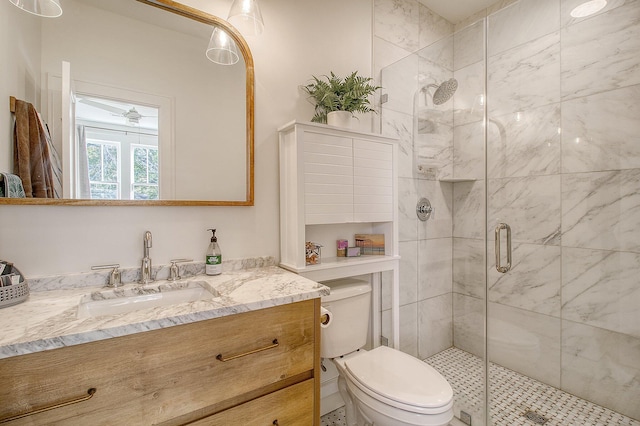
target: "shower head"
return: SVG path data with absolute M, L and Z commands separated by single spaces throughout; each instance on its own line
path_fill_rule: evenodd
M 435 105 L 440 105 L 444 103 L 450 99 L 454 94 L 458 87 L 458 83 L 455 78 L 451 78 L 439 85 L 433 84 L 429 84 L 423 87 L 420 91 L 425 93 L 426 96 L 428 93 L 428 89 L 432 87 L 436 89 L 432 97 L 432 100 Z
M 444 103 L 450 99 L 454 94 L 458 87 L 458 83 L 455 78 L 451 78 L 438 86 L 434 85 L 431 86 L 437 87 L 433 95 L 433 103 L 436 105 L 440 105 Z

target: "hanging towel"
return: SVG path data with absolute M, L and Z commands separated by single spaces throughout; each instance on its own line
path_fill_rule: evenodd
M 62 198 L 62 181 L 63 177 L 61 160 L 57 150 L 54 144 L 47 124 L 43 120 L 41 114 L 38 114 L 39 123 L 47 142 L 53 176 L 54 198 Z
M 25 198 L 25 193 L 22 182 L 19 176 L 9 173 L 0 173 L 0 197 L 15 198 Z
M 34 106 L 28 102 L 16 100 L 14 138 L 14 174 L 21 177 L 26 197 L 49 198 L 54 198 L 53 173 L 46 132 L 42 125 Z

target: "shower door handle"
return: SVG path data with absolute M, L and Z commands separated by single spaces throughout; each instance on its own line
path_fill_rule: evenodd
M 495 246 L 496 266 L 496 270 L 501 273 L 506 273 L 511 269 L 512 261 L 511 234 L 511 229 L 509 225 L 505 223 L 500 223 L 495 229 Z M 504 266 L 501 265 L 501 231 L 506 229 L 507 251 L 507 264 Z

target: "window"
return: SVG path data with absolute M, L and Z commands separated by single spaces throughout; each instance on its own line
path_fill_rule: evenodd
M 161 196 L 161 175 L 158 126 L 160 109 L 155 106 L 142 104 L 132 100 L 118 100 L 114 98 L 78 93 L 76 105 L 76 155 L 74 173 L 75 193 L 79 198 L 102 199 L 141 200 L 159 200 Z
M 156 135 L 143 135 L 104 128 L 98 129 L 85 125 L 86 136 L 86 154 L 89 197 L 93 199 L 121 199 L 144 200 L 160 200 L 159 152 Z M 121 152 L 125 153 L 123 158 Z
M 159 194 L 158 151 L 157 147 L 133 144 L 131 147 L 131 162 L 132 168 L 131 172 L 132 180 L 132 185 L 131 198 L 135 200 L 155 200 L 159 199 Z
M 121 191 L 120 182 L 120 144 L 116 142 L 97 141 L 93 140 L 87 140 L 87 155 L 89 182 L 89 186 L 91 199 L 119 199 Z

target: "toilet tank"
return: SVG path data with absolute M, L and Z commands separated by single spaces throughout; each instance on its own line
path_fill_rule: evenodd
M 347 354 L 363 347 L 366 343 L 370 319 L 371 299 L 371 285 L 366 281 L 353 278 L 347 278 L 322 283 L 332 288 L 330 295 L 322 297 L 322 307 L 329 311 L 331 321 L 328 326 L 321 329 L 321 358 L 333 358 Z

